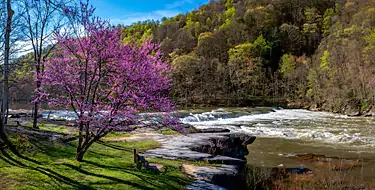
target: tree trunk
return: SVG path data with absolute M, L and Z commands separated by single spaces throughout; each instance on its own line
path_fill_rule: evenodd
M 83 149 L 85 148 L 81 149 L 80 151 L 77 151 L 76 155 L 76 159 L 78 162 L 82 162 L 83 160 L 84 154 L 86 153 L 87 149 Z
M 34 105 L 33 110 L 34 108 L 33 113 L 34 113 L 33 116 L 33 128 L 39 129 L 38 128 L 37 124 L 38 122 L 38 108 L 39 106 L 37 102 L 35 102 Z
M 34 108 L 33 113 L 34 111 L 33 118 L 33 128 L 34 128 L 38 129 L 38 125 L 37 127 L 38 121 L 38 114 L 39 104 L 40 103 L 36 102 L 34 104 L 33 110 Z M 37 69 L 36 74 L 38 78 L 40 74 L 40 68 L 41 67 L 37 66 Z M 37 81 L 36 86 L 37 84 L 36 89 L 38 89 L 42 86 L 41 85 L 40 81 Z
M 10 55 L 10 36 L 12 28 L 11 27 L 12 23 L 12 19 L 14 12 L 11 7 L 11 0 L 7 0 L 7 21 L 5 35 L 5 41 L 4 58 L 4 62 L 3 83 L 2 103 L 1 112 L 1 116 L 0 133 L 0 137 L 5 144 L 9 144 L 9 142 L 7 138 L 6 137 L 5 130 L 7 123 L 8 106 L 9 104 L 8 100 L 9 98 L 8 75 L 8 71 Z
M 83 160 L 84 155 L 91 146 L 94 143 L 98 141 L 103 137 L 112 131 L 113 130 L 106 130 L 108 131 L 104 131 L 98 132 L 100 133 L 95 136 L 91 136 L 88 138 L 83 139 L 82 132 L 80 132 L 79 138 L 79 142 L 77 147 L 76 158 L 77 161 L 82 162 Z M 82 131 L 82 128 L 79 129 Z M 80 127 L 82 126 L 81 124 Z
M 92 138 L 94 139 L 88 138 L 90 139 L 86 141 L 86 140 L 84 141 L 82 147 L 81 145 L 77 146 L 82 148 L 77 148 L 76 156 L 76 160 L 79 162 L 82 162 L 83 160 L 84 155 L 92 144 L 98 140 L 100 139 L 97 137 Z

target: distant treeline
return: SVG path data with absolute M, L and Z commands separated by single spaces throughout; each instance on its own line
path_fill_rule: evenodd
M 165 57 L 175 69 L 171 74 L 173 86 L 171 94 L 179 105 L 190 106 L 196 104 L 203 105 L 270 105 L 288 102 L 298 106 L 312 106 L 338 112 L 371 110 L 375 102 L 375 0 L 222 0 L 212 1 L 196 10 L 170 18 L 164 18 L 159 21 L 151 21 L 137 22 L 130 26 L 117 26 L 123 29 L 124 43 L 135 42 L 139 43 L 148 38 L 160 44 Z M 31 92 L 29 87 L 33 82 L 27 61 L 31 56 L 24 56 L 13 70 L 13 80 L 22 83 L 21 88 L 13 88 L 14 97 L 22 99 L 29 97 Z
M 225 103 L 229 105 L 238 104 L 252 104 L 250 102 L 282 100 L 308 106 L 316 106 L 327 110 L 336 111 L 358 110 L 365 111 L 374 106 L 375 73 L 375 0 L 231 0 L 212 1 L 196 10 L 170 18 L 164 18 L 160 21 L 146 21 L 137 23 L 123 28 L 124 42 L 135 41 L 140 42 L 145 39 L 150 39 L 160 43 L 162 50 L 175 69 L 171 74 L 173 79 L 173 95 L 181 105 Z

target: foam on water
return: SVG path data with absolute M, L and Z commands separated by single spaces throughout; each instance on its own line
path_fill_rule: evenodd
M 198 128 L 226 128 L 234 132 L 240 132 L 255 135 L 261 137 L 299 139 L 309 141 L 317 141 L 330 144 L 338 144 L 352 146 L 375 146 L 375 130 L 374 126 L 375 120 L 372 118 L 355 118 L 323 112 L 314 112 L 306 110 L 296 109 L 276 109 L 272 112 L 260 114 L 251 114 L 233 118 L 215 117 L 216 116 L 225 116 L 225 114 L 217 114 L 218 110 L 197 114 L 192 114 L 189 116 L 181 119 L 182 122 L 191 124 Z
M 50 119 L 62 120 L 73 121 L 77 119 L 77 118 L 76 114 L 72 111 L 58 110 L 45 110 L 42 115 L 45 119 L 49 118 Z
M 246 133 L 260 137 L 295 139 L 325 143 L 333 145 L 340 145 L 360 147 L 375 147 L 375 118 L 354 117 L 350 117 L 342 115 L 323 112 L 315 112 L 299 109 L 264 108 L 246 109 L 241 108 L 233 109 L 225 109 L 216 109 L 211 111 L 198 113 L 181 113 L 181 122 L 190 124 L 202 129 L 209 128 L 225 128 L 235 132 Z M 44 118 L 70 120 L 76 120 L 76 115 L 72 111 L 46 111 L 42 114 Z M 159 113 L 143 113 L 136 116 L 144 123 L 149 124 L 160 122 Z

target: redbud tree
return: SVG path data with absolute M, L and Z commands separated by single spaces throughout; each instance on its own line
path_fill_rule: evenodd
M 77 118 L 76 122 L 78 129 L 78 143 L 76 155 L 76 161 L 82 161 L 85 153 L 93 143 L 114 130 L 131 130 L 130 124 L 134 122 L 136 113 L 147 110 L 158 111 L 170 111 L 173 106 L 171 101 L 168 97 L 168 92 L 170 88 L 169 81 L 167 74 L 170 70 L 168 63 L 163 61 L 158 45 L 147 41 L 140 45 L 136 44 L 123 44 L 121 37 L 121 31 L 113 27 L 107 22 L 93 16 L 94 8 L 89 8 L 87 3 L 81 3 L 81 7 L 76 11 L 66 9 L 65 14 L 71 14 L 78 22 L 71 26 L 77 28 L 71 35 L 57 35 L 57 44 L 55 49 L 45 65 L 44 72 L 39 79 L 43 85 L 37 92 L 38 96 L 35 101 L 45 101 L 51 106 L 58 107 L 73 111 Z

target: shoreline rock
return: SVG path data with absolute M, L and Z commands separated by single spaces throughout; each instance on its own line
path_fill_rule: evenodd
M 217 128 L 209 128 L 205 129 L 201 129 L 200 128 L 199 133 L 229 133 L 230 131 L 229 129 Z
M 240 172 L 247 162 L 245 156 L 249 153 L 247 149 L 247 145 L 251 144 L 255 141 L 256 137 L 238 133 L 194 133 L 192 134 L 177 136 L 172 136 L 154 135 L 153 138 L 160 143 L 162 147 L 146 151 L 143 155 L 150 157 L 155 157 L 167 159 L 177 159 L 199 161 L 204 161 L 213 164 L 223 164 L 220 166 L 196 166 L 186 165 L 182 168 L 188 176 L 192 176 L 195 180 L 195 182 L 187 187 L 187 189 L 215 189 L 219 188 L 226 189 L 236 189 L 243 186 L 245 182 L 241 180 Z
M 248 155 L 247 145 L 251 144 L 255 141 L 256 137 L 240 133 L 229 133 L 231 134 L 226 134 L 221 136 L 210 138 L 208 144 L 192 147 L 192 150 L 199 152 L 201 152 L 211 154 L 217 156 L 224 156 L 246 160 L 245 156 Z

